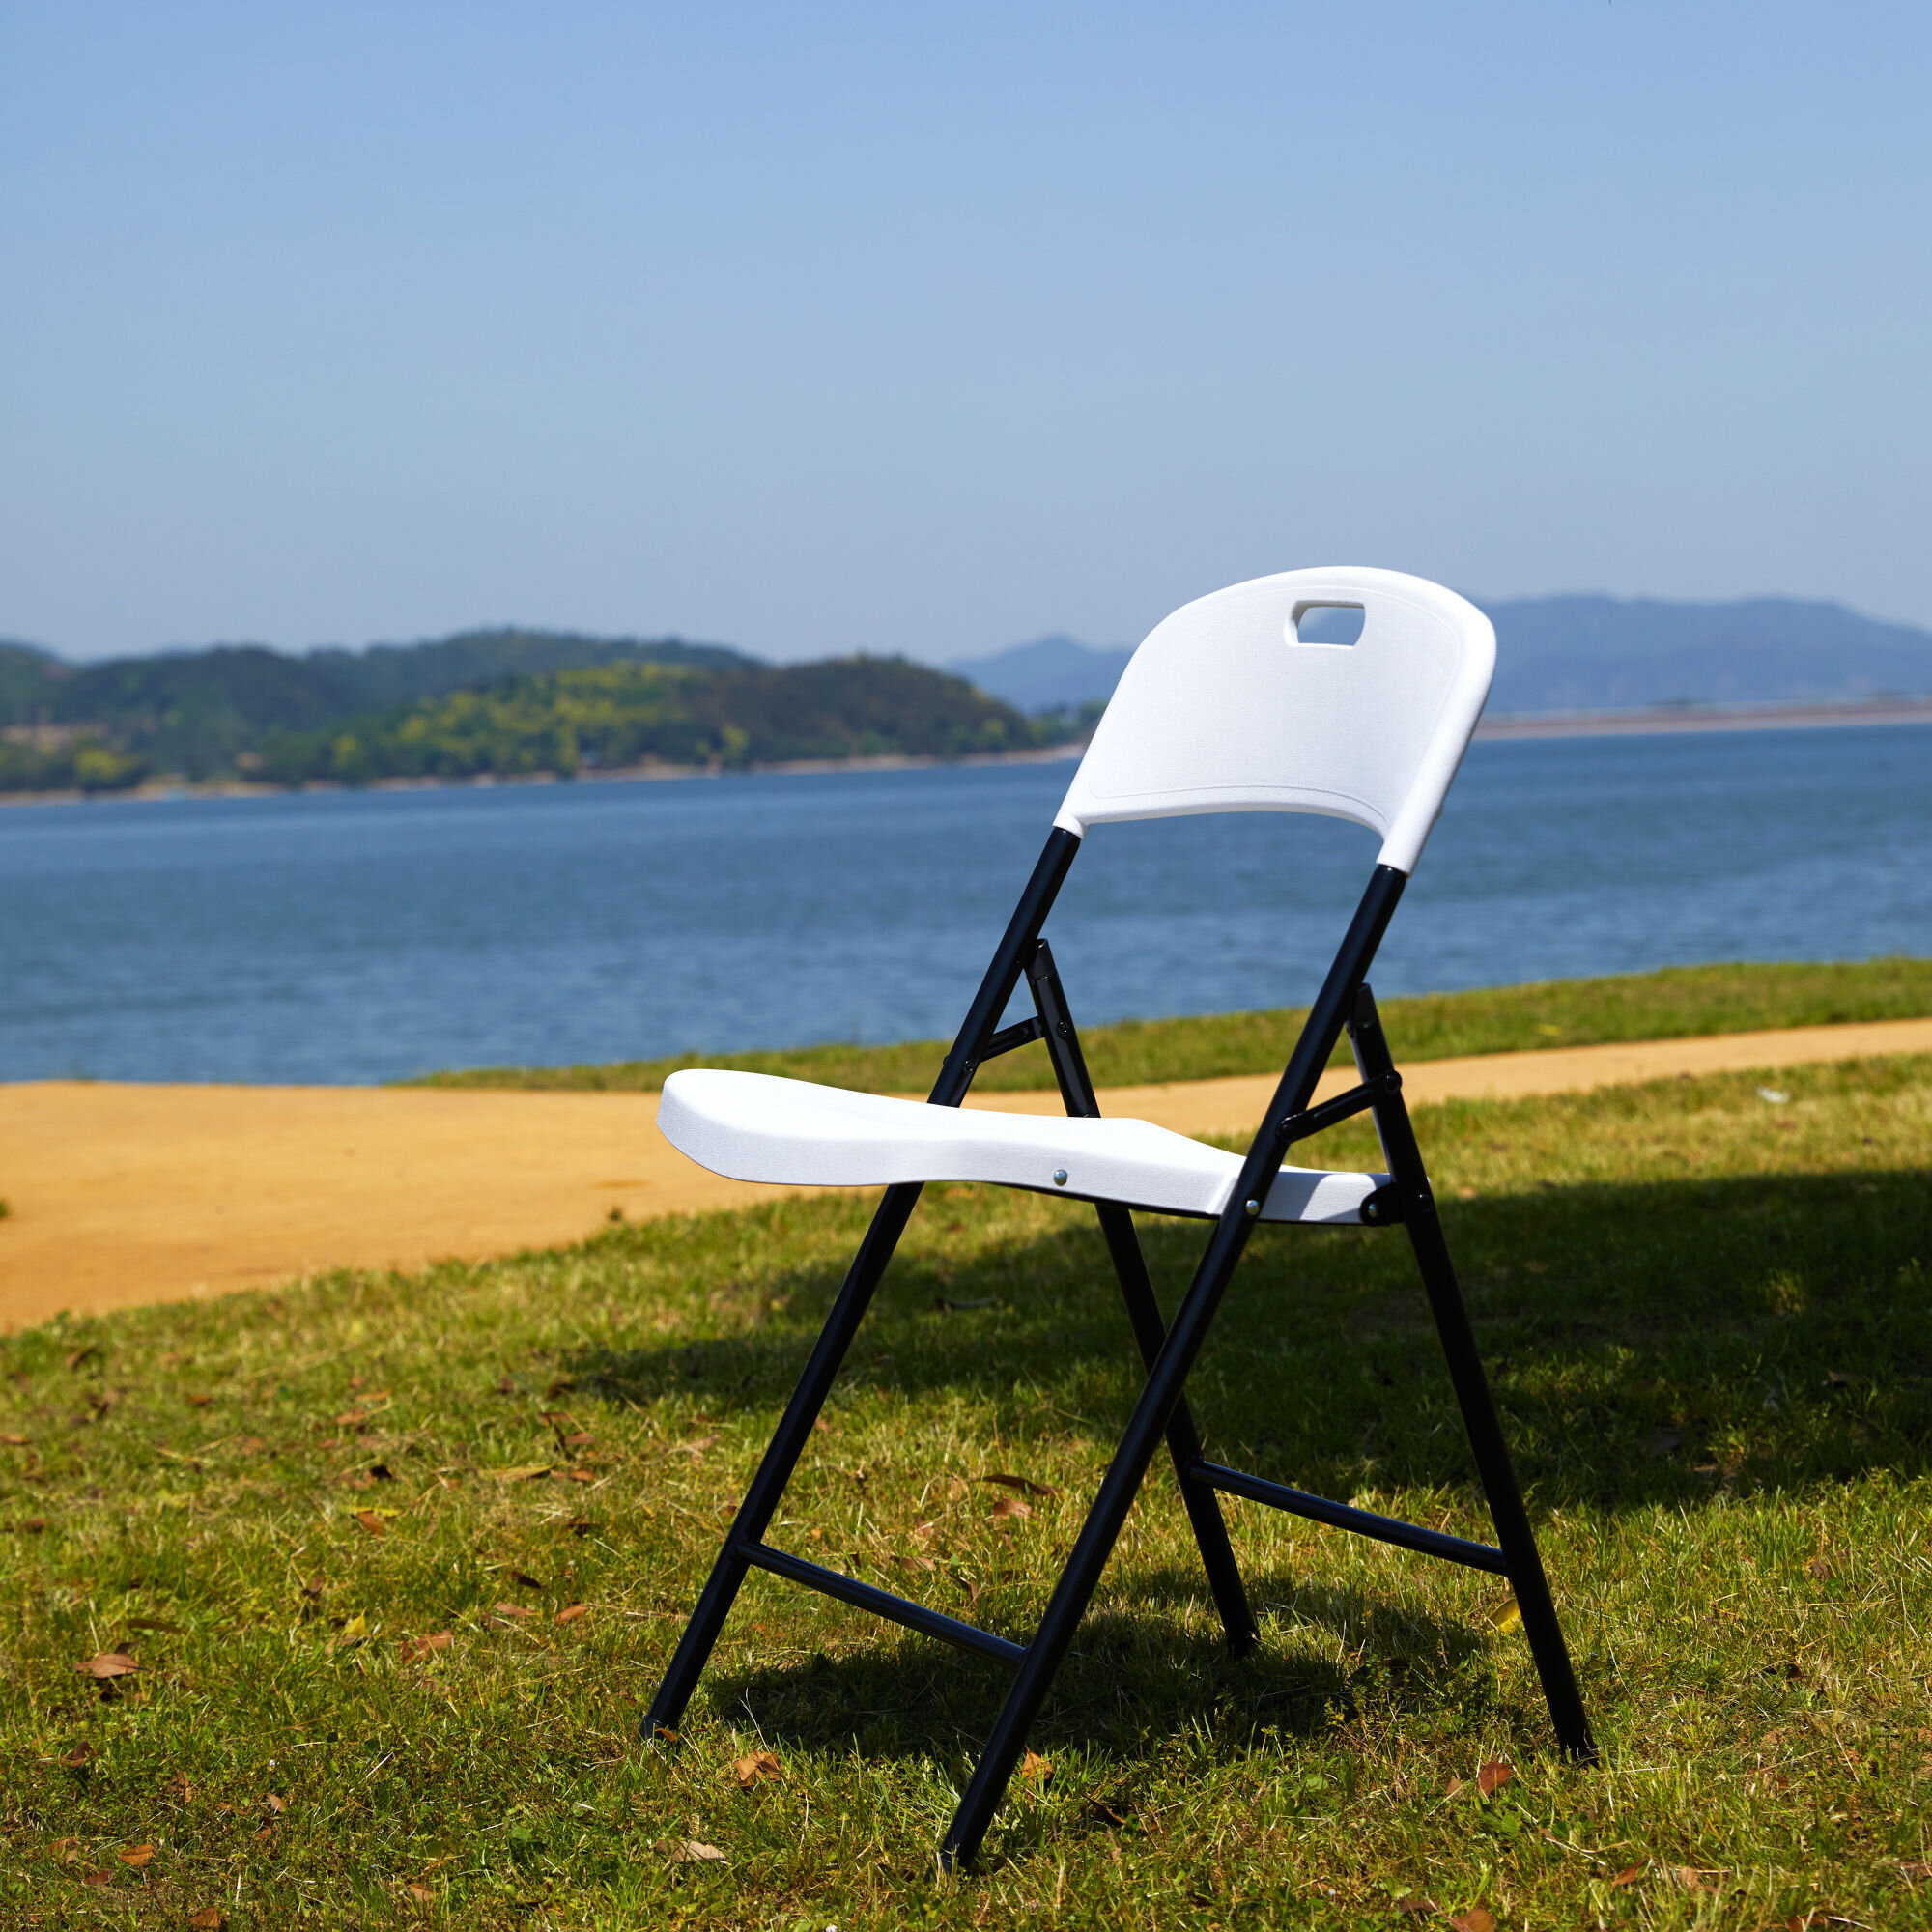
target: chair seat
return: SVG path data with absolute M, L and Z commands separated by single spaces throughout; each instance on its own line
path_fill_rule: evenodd
M 1241 1158 L 1138 1119 L 1046 1116 L 937 1106 L 755 1073 L 689 1068 L 669 1075 L 663 1090 L 657 1123 L 673 1146 L 709 1170 L 742 1180 L 804 1186 L 866 1186 L 930 1181 L 983 1182 L 1111 1202 L 1166 1213 L 1208 1217 L 1221 1213 L 1240 1174 Z M 1389 1179 L 1384 1175 L 1283 1167 L 1264 1205 L 1262 1219 L 1285 1222 L 1361 1225 L 1361 1204 Z

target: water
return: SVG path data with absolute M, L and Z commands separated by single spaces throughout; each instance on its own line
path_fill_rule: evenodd
M 1073 768 L 1058 764 L 819 776 L 35 807 L 0 810 L 0 1077 L 362 1083 L 469 1064 L 548 1064 L 829 1040 L 951 1036 L 1032 864 Z M 1386 994 L 1721 959 L 1846 958 L 1932 951 L 1932 726 L 1895 726 L 1476 744 L 1398 916 L 1374 978 Z M 1375 856 L 1374 836 L 1333 820 L 1257 814 L 1096 828 L 1048 928 L 1082 1022 L 1296 1003 L 1310 998 Z

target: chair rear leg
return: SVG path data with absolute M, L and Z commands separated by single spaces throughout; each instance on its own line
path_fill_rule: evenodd
M 788 1405 L 736 1515 L 642 1727 L 645 1740 L 677 1727 L 750 1565 L 743 1550 L 762 1540 L 856 1333 L 923 1189 L 910 1182 L 887 1189 Z
M 1179 1490 L 1222 1621 L 1230 1654 L 1238 1659 L 1254 1649 L 1259 1635 L 1215 1492 L 1190 1473 L 1204 1453 L 1184 1397 L 1177 1403 L 1167 1428 L 1167 1439 Z M 1129 1210 L 1116 1204 L 1095 1204 L 1145 1368 L 1151 1373 L 1165 1339 L 1165 1328 Z
M 1573 1760 L 1594 1761 L 1597 1752 L 1561 1628 L 1444 1240 L 1424 1184 L 1425 1207 L 1418 1208 L 1416 1196 L 1405 1189 L 1405 1206 L 1409 1233 L 1477 1464 L 1496 1534 L 1559 1742 Z
M 1373 1112 L 1460 1406 L 1509 1577 L 1559 1742 L 1573 1760 L 1592 1761 L 1597 1753 L 1568 1651 L 1476 1345 L 1399 1083 L 1392 1083 Z M 1349 1030 L 1364 1080 L 1384 1080 L 1394 1069 L 1370 991 L 1363 987 Z

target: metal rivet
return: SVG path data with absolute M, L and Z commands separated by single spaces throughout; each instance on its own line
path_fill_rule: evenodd
M 1255 1199 L 1248 1199 L 1244 1205 L 1244 1213 L 1251 1218 L 1259 1216 L 1261 1209 L 1261 1203 Z
M 1064 1169 L 1057 1169 L 1052 1176 L 1055 1186 L 1065 1186 L 1068 1179 L 1067 1171 Z

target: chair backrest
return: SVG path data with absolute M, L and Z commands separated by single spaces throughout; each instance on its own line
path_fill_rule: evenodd
M 1160 623 L 1134 652 L 1079 767 L 1055 822 L 1080 836 L 1094 823 L 1192 813 L 1274 810 L 1340 816 L 1382 834 L 1381 864 L 1412 872 L 1487 698 L 1494 659 L 1494 633 L 1487 617 L 1466 600 L 1425 580 L 1383 570 L 1339 567 L 1290 572 L 1239 583 L 1184 606 Z M 1351 644 L 1300 641 L 1306 613 L 1326 607 L 1361 611 L 1360 637 Z

